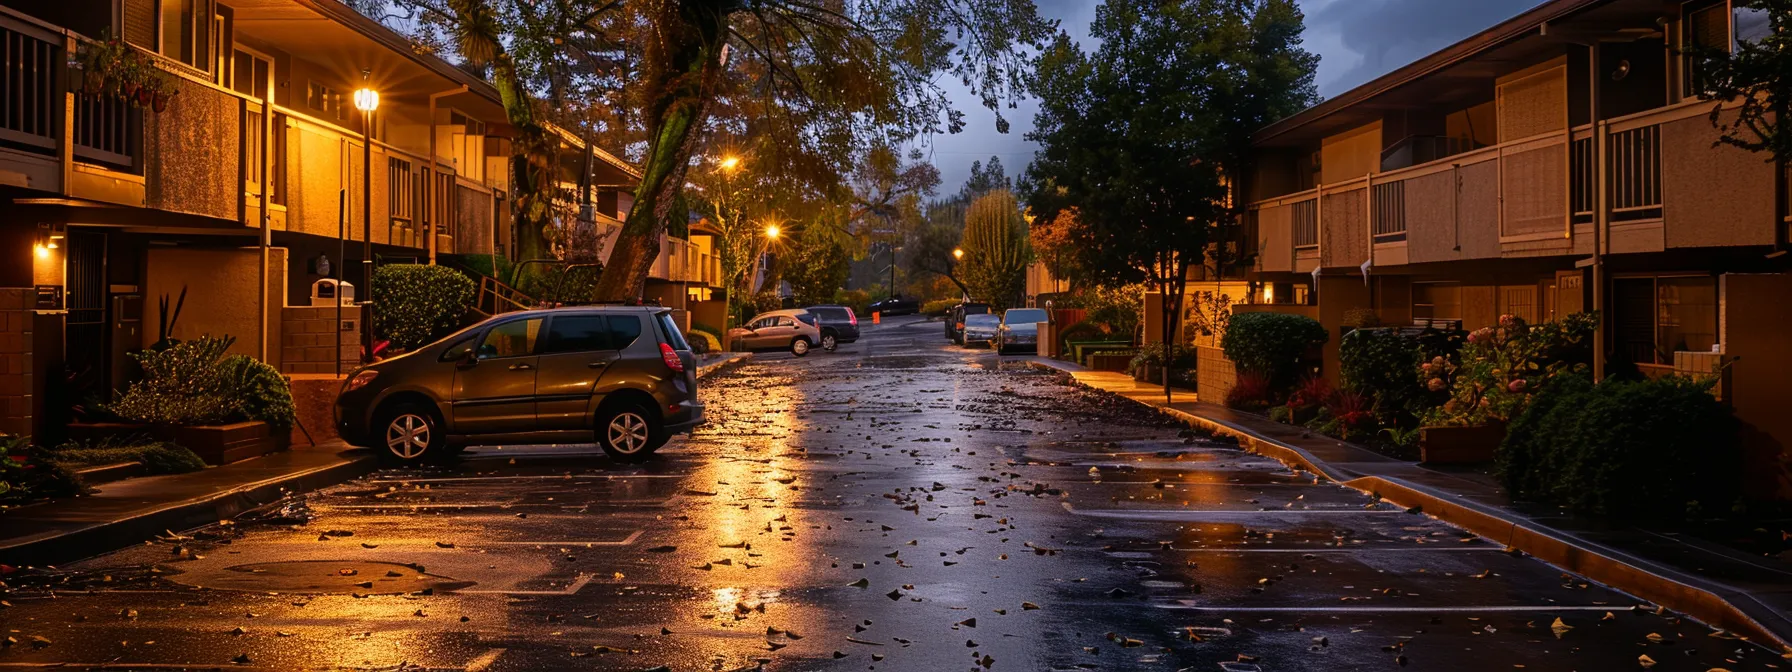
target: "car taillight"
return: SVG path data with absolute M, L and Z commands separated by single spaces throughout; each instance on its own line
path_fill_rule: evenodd
M 858 326 L 858 319 L 856 316 L 855 312 L 848 308 L 848 312 L 850 324 L 854 326 Z
M 664 363 L 675 373 L 681 373 L 685 372 L 685 367 L 678 353 L 666 343 L 660 343 L 660 349 Z

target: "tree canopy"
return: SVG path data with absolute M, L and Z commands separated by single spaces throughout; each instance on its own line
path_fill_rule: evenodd
M 1749 12 L 1754 18 L 1766 20 L 1767 32 L 1757 35 L 1739 35 L 1734 49 L 1698 49 L 1691 52 L 1699 64 L 1693 75 L 1702 99 L 1716 102 L 1710 114 L 1710 121 L 1721 131 L 1720 142 L 1752 152 L 1764 152 L 1780 162 L 1792 161 L 1792 130 L 1785 127 L 1792 112 L 1792 0 L 1752 0 L 1747 7 L 1738 7 L 1737 12 Z M 1732 102 L 1740 105 L 1733 112 L 1723 109 Z

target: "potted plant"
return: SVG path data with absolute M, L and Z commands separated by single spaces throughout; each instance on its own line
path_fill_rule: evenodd
M 173 86 L 169 76 L 158 68 L 149 57 L 124 42 L 116 36 L 103 35 L 101 40 L 82 45 L 71 61 L 71 65 L 81 71 L 82 92 L 90 96 L 120 96 L 129 104 L 153 109 L 158 112 L 164 111 L 177 90 Z

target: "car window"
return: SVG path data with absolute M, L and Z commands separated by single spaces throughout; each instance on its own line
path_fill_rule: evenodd
M 774 318 L 774 322 L 775 326 L 784 327 L 795 327 L 795 321 L 790 317 L 784 316 L 780 317 Z
M 660 313 L 655 317 L 668 343 L 675 351 L 691 350 L 690 346 L 670 313 Z
M 967 325 L 995 325 L 1000 324 L 1000 318 L 990 314 L 974 314 L 967 317 L 965 321 Z
M 990 313 L 990 307 L 987 305 L 966 305 L 964 308 L 964 312 L 968 314 L 986 314 Z
M 1006 313 L 1004 317 L 1005 322 L 1009 324 L 1032 324 L 1049 321 L 1045 311 L 1036 309 L 1028 309 L 1024 310 L 1011 310 Z
M 849 321 L 848 309 L 840 308 L 814 308 L 809 310 L 809 312 L 823 319 L 831 321 Z
M 543 354 L 550 354 L 601 351 L 614 349 L 609 344 L 609 328 L 603 315 L 558 315 L 553 318 L 543 350 Z
M 471 351 L 473 347 L 475 339 L 471 336 L 447 347 L 439 357 L 439 361 L 457 361 L 465 358 Z
M 633 315 L 609 315 L 608 320 L 611 349 L 620 350 L 625 349 L 639 338 L 642 332 L 642 325 L 638 317 Z
M 508 322 L 495 326 L 489 330 L 479 347 L 478 358 L 483 359 L 523 356 L 533 353 L 543 322 L 542 317 Z
M 816 324 L 816 317 L 814 314 L 806 313 L 797 316 L 797 319 L 804 323 L 812 326 Z

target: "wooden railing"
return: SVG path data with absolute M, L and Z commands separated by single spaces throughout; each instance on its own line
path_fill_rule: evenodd
M 1659 216 L 1662 205 L 1660 124 L 1653 124 L 1634 128 L 1611 132 L 1608 141 L 1608 158 L 1610 169 L 1610 204 L 1614 219 Z
M 1371 194 L 1373 201 L 1372 234 L 1377 242 L 1393 242 L 1403 240 L 1407 230 L 1405 212 L 1405 181 L 1373 184 Z
M 58 132 L 57 119 L 61 116 L 57 82 L 58 72 L 65 67 L 64 49 L 48 35 L 39 35 L 29 27 L 0 18 L 0 47 L 5 50 L 0 56 L 0 92 L 0 139 L 47 152 L 55 150 Z
M 1319 199 L 1298 202 L 1293 204 L 1293 223 L 1292 234 L 1293 246 L 1297 249 L 1317 247 L 1319 243 L 1318 218 Z
M 142 127 L 142 111 L 133 107 L 121 96 L 77 95 L 74 102 L 73 136 L 75 148 L 74 155 L 79 159 L 101 164 L 127 172 L 134 172 L 138 167 L 137 153 L 140 143 Z

